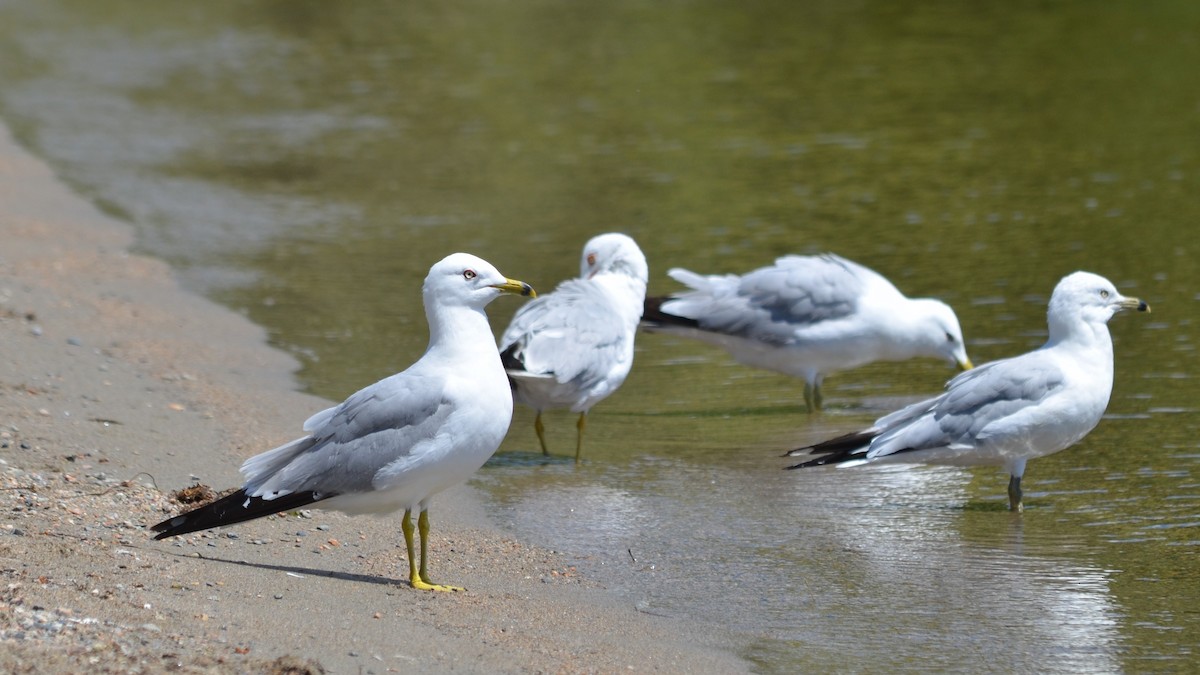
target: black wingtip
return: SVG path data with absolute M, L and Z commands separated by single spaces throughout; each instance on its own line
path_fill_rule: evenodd
M 792 470 L 840 463 L 845 461 L 849 461 L 850 457 L 840 457 L 833 455 L 823 455 L 823 456 L 803 462 L 785 467 L 786 470 Z
M 248 497 L 244 490 L 240 489 L 233 493 L 203 506 L 165 520 L 154 525 L 150 529 L 158 533 L 153 538 L 158 540 L 222 526 L 230 525 L 255 519 L 276 513 L 303 507 L 333 496 L 309 491 L 288 494 L 269 500 L 258 497 Z
M 879 433 L 874 428 L 850 433 L 830 439 L 814 445 L 797 448 L 784 453 L 781 457 L 790 457 L 805 454 L 819 455 L 820 456 L 785 468 L 789 470 L 829 465 L 834 465 L 863 458 L 862 452 Z
M 505 370 L 520 371 L 525 371 L 524 364 L 520 355 L 520 351 L 519 342 L 515 342 L 500 352 L 500 357 L 502 365 Z
M 693 328 L 700 328 L 697 320 L 683 317 L 663 312 L 662 306 L 665 302 L 675 299 L 671 296 L 660 296 L 658 297 L 647 297 L 644 301 L 642 320 L 645 327 L 650 328 L 669 325 Z

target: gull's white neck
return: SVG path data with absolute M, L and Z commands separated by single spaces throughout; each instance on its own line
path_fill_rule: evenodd
M 1052 314 L 1049 318 L 1049 338 L 1043 348 L 1047 350 L 1061 350 L 1071 355 L 1070 362 L 1077 364 L 1079 370 L 1091 383 L 1092 390 L 1098 394 L 1103 393 L 1103 401 L 1098 410 L 1102 412 L 1110 395 L 1114 373 L 1114 365 L 1112 339 L 1105 321 L 1094 318 L 1086 320 L 1076 315 L 1065 319 Z
M 436 303 L 427 303 L 426 314 L 430 332 L 430 338 L 426 353 L 441 356 L 451 356 L 458 360 L 470 359 L 488 363 L 491 356 L 499 369 L 499 358 L 494 346 L 494 340 L 487 317 L 483 309 L 459 305 L 440 305 Z
M 1075 348 L 1095 349 L 1109 354 L 1111 361 L 1112 347 L 1112 339 L 1106 322 L 1095 318 L 1085 319 L 1077 315 L 1066 317 L 1051 313 L 1048 317 L 1049 337 L 1045 346 L 1049 348 L 1061 345 L 1069 345 Z
M 887 312 L 885 321 L 877 327 L 879 333 L 887 338 L 880 340 L 876 348 L 885 360 L 904 360 L 918 356 L 941 357 L 941 347 L 944 337 L 940 331 L 931 334 L 929 330 L 928 312 L 923 308 L 923 301 L 919 300 L 904 298 L 907 307 L 902 312 Z
M 598 274 L 592 277 L 591 281 L 604 289 L 609 294 L 617 298 L 619 306 L 624 309 L 628 309 L 628 314 L 625 318 L 627 322 L 637 323 L 641 317 L 646 291 L 646 283 L 637 278 L 625 274 L 608 272 Z

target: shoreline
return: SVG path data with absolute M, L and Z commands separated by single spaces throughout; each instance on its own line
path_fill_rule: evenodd
M 0 123 L 0 467 L 0 510 L 9 515 L 0 529 L 0 569 L 6 588 L 0 596 L 0 668 L 8 672 L 285 672 L 399 672 L 639 672 L 740 672 L 751 667 L 733 654 L 733 640 L 708 625 L 644 614 L 577 573 L 564 555 L 516 541 L 490 523 L 481 497 L 470 486 L 457 486 L 433 499 L 432 570 L 437 581 L 467 586 L 464 594 L 430 594 L 408 589 L 398 518 L 352 518 L 329 512 L 267 518 L 230 528 L 154 543 L 145 527 L 180 509 L 167 495 L 198 480 L 218 491 L 241 483 L 236 469 L 244 458 L 295 437 L 304 418 L 331 403 L 296 390 L 294 359 L 266 344 L 265 330 L 232 311 L 180 288 L 166 263 L 129 253 L 133 228 L 106 216 L 66 187 L 44 163 L 19 147 Z

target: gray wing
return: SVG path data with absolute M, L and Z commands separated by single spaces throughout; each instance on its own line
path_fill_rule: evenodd
M 779 258 L 773 266 L 758 269 L 739 278 L 705 277 L 702 285 L 694 283 L 698 275 L 671 274 L 676 278 L 692 286 L 697 290 L 681 294 L 663 304 L 663 311 L 696 320 L 701 329 L 782 345 L 796 341 L 798 331 L 822 322 L 847 317 L 855 312 L 866 286 L 865 274 L 875 274 L 858 265 L 834 255 L 790 256 Z
M 975 446 L 990 435 L 1006 429 L 1026 411 L 1062 390 L 1066 383 L 1062 371 L 1051 362 L 1038 358 L 1038 351 L 1022 356 L 990 363 L 957 376 L 948 383 L 946 392 L 937 398 L 914 405 L 880 419 L 875 425 L 882 431 L 872 442 L 868 458 L 939 448 L 966 448 Z
M 451 402 L 444 396 L 441 381 L 406 372 L 387 378 L 355 393 L 340 405 L 317 414 L 305 424 L 311 435 L 249 459 L 241 469 L 246 478 L 245 491 L 252 496 L 312 491 L 328 495 L 370 491 L 376 473 L 391 462 L 411 454 L 418 442 L 436 436 L 452 411 Z
M 506 368 L 511 376 L 554 377 L 559 383 L 574 382 L 582 389 L 587 389 L 603 380 L 614 368 L 628 358 L 629 344 L 634 338 L 619 310 L 601 289 L 583 280 L 569 280 L 559 285 L 553 292 L 523 305 L 501 338 L 500 345 Z

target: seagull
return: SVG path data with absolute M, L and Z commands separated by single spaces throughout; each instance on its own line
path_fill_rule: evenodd
M 458 587 L 433 584 L 427 575 L 428 509 L 431 496 L 468 478 L 495 452 L 509 428 L 513 404 L 484 309 L 487 304 L 503 293 L 537 296 L 528 284 L 503 277 L 490 263 L 470 254 L 454 253 L 432 266 L 423 284 L 423 299 L 431 337 L 425 353 L 409 368 L 358 391 L 340 404 L 315 414 L 304 423 L 305 436 L 246 460 L 240 469 L 246 480 L 239 490 L 212 503 L 153 525 L 155 540 L 236 523 L 311 505 L 353 514 L 384 514 L 404 509 L 401 525 L 407 548 L 410 584 L 418 590 L 461 591 Z M 420 568 L 416 564 L 411 512 L 419 510 Z
M 631 236 L 609 232 L 590 239 L 582 249 L 580 278 L 563 281 L 554 291 L 522 306 L 500 339 L 499 347 L 516 401 L 536 409 L 535 428 L 543 453 L 548 456 L 541 413 L 546 409 L 567 408 L 579 414 L 577 425 L 576 462 L 580 460 L 588 410 L 617 390 L 626 379 L 633 362 L 636 329 L 641 318 L 648 275 L 646 258 Z
M 943 395 L 914 404 L 878 419 L 870 428 L 788 452 L 785 457 L 811 453 L 822 456 L 787 468 L 792 469 L 832 464 L 845 467 L 870 463 L 922 463 L 961 466 L 1000 465 L 1011 475 L 1008 490 L 1010 510 L 1023 511 L 1021 481 L 1027 461 L 1061 451 L 1080 441 L 1099 423 L 1109 401 L 1113 382 L 1113 346 L 1107 323 L 1119 310 L 1151 311 L 1143 300 L 1122 296 L 1109 280 L 1088 272 L 1076 272 L 1063 278 L 1053 290 L 1048 309 L 1049 338 L 1041 348 L 1015 357 L 992 362 L 950 379 Z
M 964 370 L 971 369 L 958 319 L 949 305 L 934 299 L 909 299 L 881 274 L 832 253 L 815 256 L 786 256 L 777 259 L 773 266 L 760 268 L 745 275 L 701 275 L 676 267 L 667 274 L 692 290 L 645 301 L 644 320 L 647 330 L 682 335 L 726 349 L 737 362 L 805 379 L 805 404 L 810 413 L 823 407 L 822 382 L 826 375 L 881 360 L 898 361 L 920 356 L 945 360 Z

